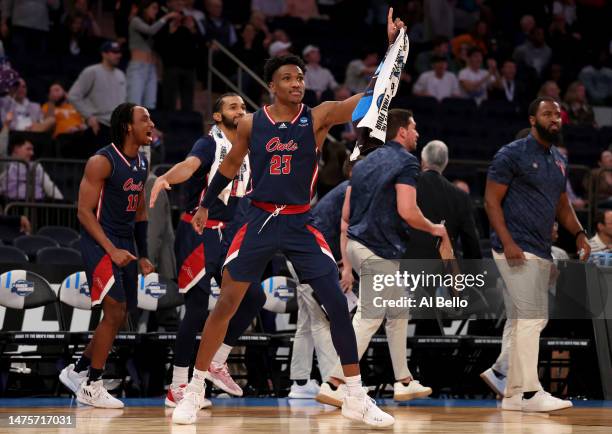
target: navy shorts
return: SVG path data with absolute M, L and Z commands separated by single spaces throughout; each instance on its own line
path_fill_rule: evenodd
M 106 295 L 118 302 L 126 302 L 128 310 L 134 309 L 137 305 L 137 284 L 138 274 L 137 261 L 132 261 L 124 267 L 119 267 L 113 263 L 110 257 L 104 250 L 87 232 L 83 231 L 80 246 L 86 273 L 90 288 L 92 307 L 100 304 Z M 136 252 L 133 237 L 128 238 L 106 235 L 116 248 L 127 250 L 135 256 Z
M 301 283 L 330 273 L 337 270 L 336 262 L 327 243 L 319 230 L 314 227 L 314 221 L 309 211 L 301 214 L 280 214 L 274 217 L 268 212 L 251 205 L 246 216 L 246 220 L 234 237 L 228 251 L 224 265 L 228 270 L 233 279 L 237 281 L 257 283 L 261 281 L 262 274 L 266 266 L 275 254 L 279 252 L 285 255 L 293 265 Z
M 185 293 L 194 286 L 198 286 L 208 294 L 210 294 L 210 283 L 213 276 L 219 284 L 224 254 L 222 243 L 225 229 L 205 228 L 202 235 L 197 234 L 189 222 L 183 219 L 178 224 L 175 240 L 175 251 L 177 263 L 177 273 L 180 293 Z

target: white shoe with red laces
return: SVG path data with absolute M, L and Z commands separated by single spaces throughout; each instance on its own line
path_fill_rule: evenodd
M 184 384 L 179 386 L 174 386 L 170 385 L 168 389 L 167 395 L 165 401 L 165 406 L 168 407 L 173 408 L 177 406 L 179 402 L 184 398 L 185 390 L 187 385 Z M 204 397 L 206 396 L 201 396 L 199 401 L 202 409 L 212 407 L 212 402 Z
M 240 397 L 243 395 L 243 391 L 239 385 L 235 383 L 228 370 L 227 364 L 225 363 L 221 365 L 212 362 L 206 374 L 206 378 L 212 382 L 216 387 L 232 395 Z

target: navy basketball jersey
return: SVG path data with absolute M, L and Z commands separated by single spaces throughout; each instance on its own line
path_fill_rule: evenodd
M 132 237 L 134 228 L 136 210 L 139 205 L 139 194 L 144 188 L 148 172 L 147 168 L 148 163 L 145 157 L 139 152 L 136 158 L 131 159 L 124 155 L 113 143 L 99 150 L 95 155 L 102 155 L 110 161 L 112 168 L 111 175 L 105 181 L 100 194 L 96 211 L 96 216 L 105 233 L 121 237 Z
M 309 203 L 313 194 L 318 172 L 317 150 L 310 107 L 301 104 L 299 112 L 291 122 L 275 122 L 269 114 L 265 106 L 254 113 L 251 137 L 249 145 L 252 176 L 252 191 L 248 194 L 252 200 L 281 205 L 301 205 Z
M 196 212 L 207 189 L 210 171 L 215 159 L 216 149 L 216 143 L 214 139 L 210 134 L 202 137 L 196 141 L 188 155 L 197 157 L 200 161 L 200 166 L 186 182 L 187 204 L 185 212 L 192 215 Z M 230 221 L 233 217 L 238 200 L 234 193 L 234 188 L 231 193 L 227 205 L 217 197 L 209 209 L 208 219 L 217 220 L 226 222 Z M 224 158 L 225 154 L 220 157 Z M 237 175 L 235 183 L 239 175 Z

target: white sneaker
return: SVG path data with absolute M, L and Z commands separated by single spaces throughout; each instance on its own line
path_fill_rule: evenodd
M 201 407 L 202 403 L 201 402 L 202 393 L 190 392 L 185 391 L 183 398 L 178 404 L 172 414 L 172 422 L 175 424 L 179 424 L 183 425 L 194 424 L 197 418 L 197 413 Z
M 342 415 L 349 419 L 360 421 L 372 426 L 379 427 L 385 427 L 393 425 L 396 420 L 390 415 L 381 410 L 376 404 L 375 400 L 371 398 L 366 394 L 358 397 L 350 396 L 345 396 L 342 408 Z
M 502 400 L 501 407 L 503 410 L 516 411 L 522 411 L 522 403 L 523 401 L 521 393 L 509 397 L 504 397 Z
M 495 394 L 503 398 L 506 385 L 506 379 L 505 377 L 501 379 L 496 376 L 491 367 L 480 374 L 480 378 L 488 385 Z
M 101 379 L 87 385 L 87 381 L 82 383 L 76 393 L 77 401 L 84 404 L 99 408 L 123 408 L 124 406 L 123 402 L 110 395 L 103 385 L 103 381 Z
M 74 370 L 76 364 L 70 364 L 60 371 L 59 379 L 72 393 L 76 393 L 80 385 L 87 379 L 88 371 L 89 370 L 85 370 L 79 373 Z
M 343 404 L 344 398 L 346 394 L 346 388 L 345 384 L 340 384 L 334 391 L 326 381 L 320 387 L 319 391 L 315 398 L 317 402 L 330 405 L 340 408 L 344 405 Z
M 398 382 L 394 383 L 394 395 L 393 399 L 397 401 L 406 401 L 418 398 L 423 398 L 428 396 L 432 393 L 432 389 L 429 387 L 422 386 L 419 381 L 412 379 L 407 386 L 402 383 Z
M 288 398 L 295 399 L 315 399 L 321 389 L 315 379 L 310 379 L 305 385 L 301 386 L 294 382 L 292 384 Z
M 573 406 L 572 402 L 568 400 L 564 400 L 554 397 L 550 393 L 543 391 L 538 391 L 531 399 L 523 399 L 522 404 L 522 410 L 528 412 L 547 412 L 569 408 Z
M 171 408 L 176 407 L 179 402 L 183 399 L 185 391 L 187 385 L 183 384 L 184 385 L 176 386 L 170 385 L 165 399 L 165 406 Z M 205 397 L 205 393 L 204 390 L 200 399 L 201 409 L 209 408 L 212 407 L 212 402 Z

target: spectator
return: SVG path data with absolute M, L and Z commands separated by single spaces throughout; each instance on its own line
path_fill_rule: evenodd
M 536 23 L 535 18 L 531 15 L 523 15 L 520 20 L 520 30 L 515 39 L 515 46 L 518 46 L 527 42 L 531 33 L 536 27 Z
M 487 95 L 488 89 L 496 82 L 498 73 L 495 61 L 489 58 L 488 66 L 488 70 L 481 69 L 483 58 L 482 52 L 477 48 L 471 48 L 468 53 L 468 63 L 466 67 L 460 71 L 458 77 L 463 96 L 467 98 L 472 98 L 478 104 L 487 99 Z
M 238 41 L 234 25 L 222 16 L 223 10 L 223 0 L 205 0 L 205 7 L 206 13 L 205 26 L 206 38 L 209 42 L 214 39 L 218 41 L 227 48 L 233 47 Z
M 69 101 L 73 104 L 85 120 L 92 137 L 92 142 L 99 147 L 108 145 L 110 141 L 110 119 L 112 111 L 120 104 L 126 101 L 127 91 L 125 74 L 117 68 L 121 58 L 121 49 L 117 42 L 108 41 L 102 45 L 101 50 L 102 62 L 88 67 L 83 70 L 69 91 L 68 96 Z M 81 156 L 88 157 L 93 149 L 87 149 L 83 146 Z
M 452 37 L 454 34 L 454 0 L 424 0 L 423 10 L 424 14 L 425 36 L 432 38 L 436 35 L 444 36 L 448 38 Z
M 85 17 L 79 13 L 74 13 L 67 17 L 60 37 L 58 43 L 57 51 L 63 66 L 63 70 L 72 78 L 76 77 L 81 70 L 95 61 L 95 57 L 96 51 L 94 47 L 94 39 L 88 35 L 84 26 L 85 22 Z
M 492 99 L 504 101 L 522 106 L 526 103 L 527 95 L 526 89 L 524 83 L 516 80 L 516 72 L 517 74 L 516 64 L 511 60 L 506 60 L 503 63 L 499 80 L 494 85 L 493 89 L 491 90 L 490 97 Z
M 591 247 L 591 253 L 599 253 L 603 252 L 608 253 L 612 252 L 612 210 L 607 210 L 603 211 L 597 211 L 595 220 L 596 228 L 596 234 L 589 240 L 589 244 Z
M 101 37 L 102 33 L 100 27 L 95 18 L 91 10 L 88 0 L 74 0 L 74 4 L 72 10 L 72 14 L 77 14 L 83 17 L 83 28 L 86 35 L 90 37 Z
M 576 59 L 580 58 L 582 50 L 581 43 L 581 36 L 577 33 L 570 31 L 562 15 L 558 15 L 553 18 L 549 28 L 549 36 L 548 41 L 553 54 L 553 60 L 566 65 L 572 65 Z
M 189 15 L 178 14 L 169 22 L 169 26 L 160 33 L 159 40 L 160 53 L 164 67 L 162 82 L 162 94 L 164 107 L 168 110 L 175 110 L 177 105 L 177 98 L 180 103 L 181 110 L 192 111 L 196 77 L 196 68 L 199 51 L 203 43 L 203 39 L 199 32 L 194 17 Z M 181 0 L 172 0 L 167 4 L 171 11 L 180 12 Z
M 321 56 L 319 48 L 313 45 L 308 45 L 303 49 L 302 54 L 303 57 L 306 62 L 305 83 L 306 89 L 316 93 L 317 101 L 321 101 L 321 95 L 326 91 L 333 91 L 339 86 L 330 70 L 320 65 L 321 60 Z
M 567 89 L 564 100 L 564 107 L 569 117 L 569 123 L 573 125 L 583 125 L 596 126 L 593 109 L 587 102 L 585 86 L 580 81 L 574 81 Z
M 317 0 L 285 0 L 286 15 L 290 17 L 302 19 L 303 21 L 307 21 L 314 18 L 318 18 L 320 16 L 316 1 Z
M 254 25 L 250 23 L 245 24 L 240 35 L 239 41 L 233 51 L 235 55 L 257 75 L 261 76 L 263 72 L 263 59 L 267 58 L 266 52 L 263 46 L 262 39 L 257 36 L 261 35 L 256 29 Z M 259 101 L 262 91 L 260 84 L 255 81 L 251 75 L 243 71 L 239 71 L 242 75 L 242 85 L 244 90 L 249 97 L 255 101 Z
M 322 165 L 319 170 L 317 185 L 317 196 L 319 200 L 337 185 L 346 179 L 343 171 L 344 163 L 348 157 L 346 148 L 343 143 L 329 141 L 323 146 L 321 156 Z
M 157 98 L 157 76 L 155 60 L 155 55 L 153 51 L 153 38 L 165 25 L 169 21 L 179 17 L 178 12 L 170 12 L 155 22 L 159 9 L 158 1 L 152 0 L 144 0 L 139 4 L 137 15 L 131 19 L 129 26 L 129 45 L 131 58 L 127 68 L 127 101 L 152 109 L 156 108 Z
M 39 104 L 31 101 L 27 98 L 27 85 L 24 79 L 19 77 L 16 88 L 13 89 L 9 98 L 3 105 L 2 112 L 2 121 L 6 122 L 6 114 L 10 111 L 13 115 L 13 119 L 9 126 L 12 131 L 21 131 L 44 132 L 50 131 L 53 127 L 55 122 L 53 118 L 44 118 L 43 113 Z
M 576 20 L 576 7 L 575 0 L 563 0 L 559 1 L 554 1 L 552 13 L 554 18 L 561 17 L 566 24 L 571 27 Z
M 60 6 L 60 0 L 2 0 L 1 21 L 1 29 L 2 38 L 6 41 L 10 33 L 11 47 L 10 53 L 14 59 L 17 66 L 35 64 L 39 57 L 46 54 L 51 23 L 49 9 L 57 10 Z M 10 30 L 8 24 L 9 20 L 11 24 Z
M 250 17 L 249 22 L 255 29 L 256 33 L 255 40 L 255 44 L 264 48 L 266 50 L 273 41 L 273 37 L 266 23 L 265 16 L 263 13 L 257 10 L 253 10 Z
M 588 65 L 581 69 L 578 78 L 585 86 L 589 99 L 593 104 L 602 104 L 608 101 L 612 98 L 612 69 L 607 64 L 609 56 L 605 49 L 602 49 L 597 57 Z
M 57 138 L 59 135 L 72 134 L 87 129 L 83 118 L 73 105 L 67 99 L 67 95 L 63 85 L 59 82 L 55 82 L 50 85 L 48 99 L 50 100 L 42 106 L 42 111 L 46 117 L 50 117 L 55 119 L 55 127 L 53 133 L 53 138 Z
M 448 69 L 453 72 L 458 72 L 458 65 L 451 57 L 449 51 L 449 40 L 444 36 L 437 36 L 432 41 L 433 46 L 432 50 L 419 53 L 416 58 L 415 65 L 416 71 L 419 75 L 431 69 L 432 64 L 431 59 L 434 57 L 443 57 L 447 59 Z
M 442 57 L 432 57 L 432 64 L 433 70 L 427 71 L 420 75 L 413 88 L 413 93 L 418 96 L 430 96 L 435 97 L 438 101 L 442 101 L 446 97 L 457 97 L 461 95 L 457 78 L 453 73 L 447 71 L 448 65 L 446 58 Z
M 590 180 L 595 189 L 594 193 L 600 203 L 610 201 L 612 198 L 612 151 L 605 150 L 601 152 L 598 164 L 599 167 L 592 170 Z M 585 176 L 584 183 L 585 191 L 589 191 L 590 187 L 588 182 L 589 178 Z
M 34 148 L 31 142 L 20 136 L 15 136 L 10 139 L 9 148 L 9 154 L 11 158 L 21 160 L 26 163 L 28 170 L 25 170 L 23 164 L 14 162 L 8 164 L 6 169 L 0 177 L 0 194 L 11 200 L 25 201 L 30 199 L 28 192 L 28 185 L 32 178 L 30 172 L 33 166 L 35 171 L 33 179 L 33 186 L 32 198 L 36 201 L 41 201 L 46 199 L 59 200 L 63 200 L 63 195 L 40 164 L 34 165 L 32 160 L 34 155 Z
M 550 62 L 552 55 L 552 50 L 546 43 L 543 29 L 539 27 L 535 27 L 532 31 L 527 42 L 517 47 L 514 51 L 513 57 L 516 62 L 524 64 L 534 69 L 538 76 L 541 76 L 543 72 Z
M 12 232 L 19 234 L 29 235 L 31 232 L 31 224 L 29 220 L 25 215 L 17 216 L 0 215 L 0 226 L 4 229 L 8 229 Z
M 269 47 L 268 52 L 271 58 L 272 57 L 279 57 L 285 55 L 290 54 L 289 48 L 292 46 L 291 42 L 287 42 L 275 41 Z
M 193 17 L 200 33 L 203 37 L 205 34 L 205 14 L 201 10 L 194 8 L 195 0 L 182 0 L 183 4 L 183 7 L 181 11 L 185 16 L 189 16 Z
M 285 0 L 252 0 L 251 7 L 253 12 L 259 12 L 270 18 L 278 17 L 286 14 Z
M 379 61 L 378 53 L 374 49 L 366 48 L 361 58 L 352 60 L 347 67 L 345 77 L 345 84 L 353 94 L 361 92 L 368 86 L 370 78 L 373 75 L 377 68 Z
M 480 8 L 483 0 L 457 0 L 455 6 L 454 12 L 455 20 L 455 29 L 468 29 L 474 25 L 480 18 L 481 13 Z
M 478 21 L 474 26 L 471 32 L 459 35 L 451 40 L 452 51 L 456 58 L 460 56 L 460 48 L 464 43 L 470 47 L 475 47 L 479 49 L 483 55 L 486 55 L 488 51 L 488 26 L 486 22 L 482 21 Z

